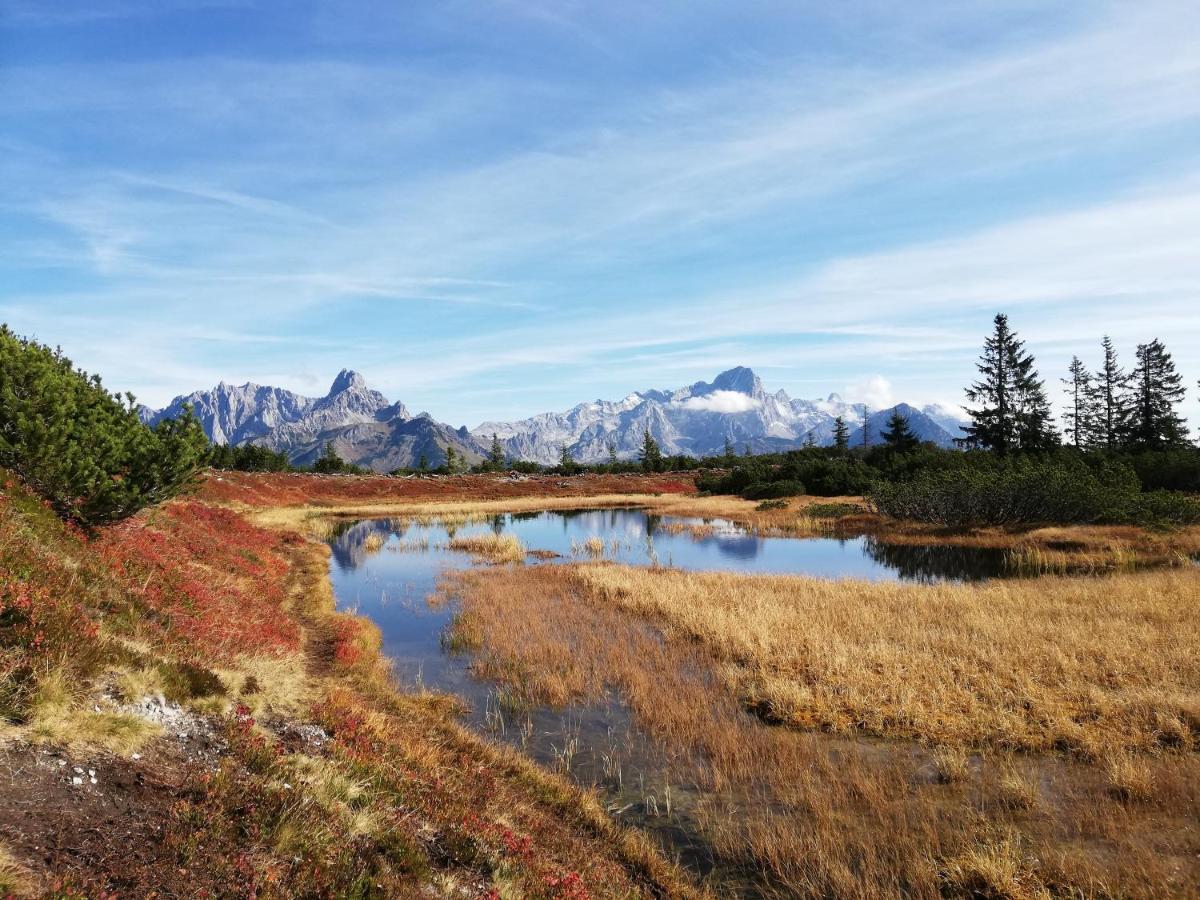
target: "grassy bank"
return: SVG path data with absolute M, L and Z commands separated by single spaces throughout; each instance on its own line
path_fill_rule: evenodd
M 766 874 L 783 892 L 827 896 L 1188 896 L 1200 873 L 1198 838 L 1200 703 L 1194 575 L 1176 572 L 939 588 L 684 573 L 587 564 L 564 567 L 489 569 L 462 574 L 452 587 L 464 603 L 453 635 L 457 646 L 475 647 L 477 671 L 509 686 L 511 705 L 601 700 L 606 690 L 617 689 L 640 724 L 676 760 L 676 784 L 695 782 L 711 793 L 695 811 L 708 841 L 729 859 Z
M 325 546 L 288 530 L 255 526 L 233 509 L 194 497 L 151 510 L 87 536 L 64 525 L 9 476 L 0 491 L 0 695 L 4 717 L 0 761 L 13 775 L 0 790 L 0 888 L 15 895 L 116 896 L 689 896 L 693 889 L 637 835 L 616 828 L 594 799 L 510 753 L 484 743 L 457 724 L 454 705 L 438 695 L 404 695 L 392 689 L 373 625 L 332 611 Z

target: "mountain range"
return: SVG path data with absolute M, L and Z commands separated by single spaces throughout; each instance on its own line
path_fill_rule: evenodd
M 906 417 L 913 432 L 921 439 L 948 447 L 960 433 L 961 419 L 954 411 L 934 405 L 918 409 L 905 403 L 869 413 L 862 403 L 848 403 L 834 393 L 822 400 L 791 399 L 784 391 L 768 392 L 752 369 L 737 366 L 712 379 L 676 389 L 637 391 L 617 401 L 594 400 L 561 412 L 547 412 L 514 422 L 485 422 L 470 430 L 441 423 L 425 412 L 412 416 L 402 402 L 394 403 L 368 387 L 362 375 L 347 369 L 339 373 L 325 397 L 311 398 L 272 386 L 222 384 L 178 398 L 161 410 L 142 409 L 142 418 L 150 424 L 178 415 L 188 403 L 213 443 L 258 444 L 286 453 L 295 465 L 313 462 L 330 442 L 342 458 L 380 472 L 417 465 L 423 456 L 432 467 L 443 464 L 447 446 L 471 464 L 484 458 L 495 434 L 510 458 L 549 464 L 558 463 L 564 445 L 578 462 L 606 461 L 612 447 L 620 459 L 635 459 L 648 429 L 665 454 L 720 455 L 728 440 L 741 452 L 761 453 L 793 449 L 808 443 L 832 444 L 835 417 L 841 415 L 852 430 L 851 443 L 875 442 L 894 409 Z

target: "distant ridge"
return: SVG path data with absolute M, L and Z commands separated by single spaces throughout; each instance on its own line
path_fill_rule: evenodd
M 369 388 L 362 375 L 346 368 L 338 374 L 324 398 L 309 398 L 283 389 L 252 384 L 233 386 L 222 383 L 211 389 L 178 397 L 162 410 L 141 412 L 148 424 L 179 415 L 185 403 L 190 404 L 211 441 L 236 445 L 255 443 L 286 453 L 293 464 L 311 464 L 331 442 L 343 459 L 381 472 L 418 465 L 422 456 L 435 468 L 445 461 L 445 448 L 452 445 L 461 457 L 473 463 L 482 459 L 483 451 L 466 431 L 440 423 L 425 414 L 412 418 L 402 402 L 390 403 L 384 395 Z
M 648 429 L 666 454 L 720 455 L 729 440 L 738 451 L 768 452 L 799 448 L 810 440 L 819 445 L 832 444 L 835 417 L 843 416 L 851 431 L 851 444 L 862 444 L 865 405 L 843 401 L 836 393 L 819 400 L 791 399 L 783 390 L 769 392 L 752 369 L 740 366 L 720 372 L 711 382 L 700 381 L 674 390 L 646 389 L 613 401 L 593 400 L 559 413 L 547 412 L 513 422 L 485 422 L 470 431 L 439 422 L 426 412 L 412 417 L 402 402 L 391 403 L 353 370 L 340 371 L 325 396 L 313 399 L 279 388 L 249 384 L 234 386 L 225 384 L 177 398 L 161 411 L 142 410 L 143 418 L 150 423 L 179 414 L 184 403 L 190 403 L 211 441 L 236 445 L 254 442 L 286 453 L 295 464 L 311 464 L 330 442 L 345 460 L 380 471 L 417 466 L 423 456 L 431 466 L 441 466 L 448 446 L 469 463 L 484 459 L 495 433 L 510 458 L 555 465 L 565 445 L 576 461 L 591 463 L 608 460 L 611 445 L 620 459 L 635 459 Z M 932 405 L 920 409 L 904 403 L 870 413 L 867 428 L 871 443 L 878 443 L 893 409 L 901 411 L 918 438 L 950 448 L 962 422 L 949 410 Z
M 608 457 L 610 443 L 621 459 L 635 458 L 647 428 L 666 454 L 720 455 L 729 439 L 740 452 L 748 447 L 754 453 L 800 448 L 810 438 L 818 445 L 832 444 L 835 417 L 842 415 L 850 429 L 861 429 L 866 408 L 862 403 L 847 403 L 834 393 L 822 400 L 791 399 L 784 391 L 769 392 L 752 369 L 740 366 L 719 373 L 710 383 L 701 381 L 675 390 L 648 390 L 631 393 L 619 401 L 594 400 L 560 413 L 548 412 L 514 422 L 483 422 L 470 433 L 483 444 L 496 433 L 511 456 L 549 464 L 557 462 L 564 444 L 578 462 L 599 462 Z M 877 436 L 894 408 L 906 415 L 914 432 L 921 438 L 949 448 L 955 435 L 930 414 L 936 410 L 945 420 L 947 412 L 931 406 L 921 410 L 906 404 L 871 413 L 869 430 Z

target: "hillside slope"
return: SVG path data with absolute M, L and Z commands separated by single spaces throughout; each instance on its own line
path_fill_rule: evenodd
M 0 759 L 14 776 L 0 781 L 0 894 L 74 896 L 483 896 L 494 890 L 534 897 L 686 895 L 692 891 L 645 843 L 616 829 L 593 800 L 509 753 L 487 746 L 455 723 L 452 709 L 438 696 L 396 694 L 389 685 L 373 625 L 332 611 L 325 545 L 292 532 L 258 528 L 233 509 L 195 498 L 175 501 L 89 536 L 63 524 L 11 476 L 0 472 L 0 713 Z

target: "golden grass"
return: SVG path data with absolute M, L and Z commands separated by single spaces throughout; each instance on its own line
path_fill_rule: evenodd
M 518 538 L 510 534 L 485 533 L 477 535 L 471 535 L 452 538 L 449 543 L 450 549 L 469 553 L 474 556 L 496 564 L 524 561 L 527 550 Z
M 160 727 L 136 716 L 100 709 L 85 701 L 89 693 L 86 686 L 71 683 L 70 675 L 60 669 L 54 669 L 40 679 L 31 704 L 28 724 L 16 730 L 17 734 L 33 741 L 67 747 L 101 749 L 124 755 L 139 749 L 163 731 Z
M 785 895 L 874 897 L 959 895 L 1033 897 L 1046 891 L 1077 896 L 1177 896 L 1200 877 L 1194 834 L 1200 797 L 1200 758 L 1192 751 L 1167 752 L 1139 726 L 1172 708 L 1169 683 L 1160 696 L 1144 689 L 1135 673 L 1129 689 L 1150 704 L 1136 716 L 1109 697 L 1114 719 L 1074 733 L 1081 743 L 1143 744 L 1155 752 L 1127 756 L 1141 766 L 1131 773 L 1060 754 L 1010 753 L 1013 736 L 1044 746 L 1043 728 L 1017 702 L 992 693 L 1003 673 L 977 668 L 993 662 L 1023 664 L 1016 645 L 992 648 L 985 615 L 972 616 L 952 590 L 654 572 L 600 564 L 480 570 L 455 575 L 451 586 L 477 649 L 476 673 L 501 681 L 520 703 L 600 702 L 615 689 L 675 769 L 672 784 L 698 784 L 705 792 L 685 813 L 720 859 L 762 873 L 768 887 Z M 1179 627 L 1182 613 L 1170 616 L 1171 600 L 1112 621 L 1114 606 L 1069 599 L 1054 579 L 1046 622 L 1032 615 L 1030 683 L 1052 672 L 1039 661 L 1048 656 L 1067 669 L 1036 696 L 1054 709 L 1067 682 L 1095 671 L 1077 662 L 1142 617 L 1130 643 Z M 768 726 L 745 712 L 746 684 L 786 673 L 806 679 L 808 708 L 835 712 L 846 736 Z M 942 680 L 966 692 L 982 686 L 989 700 L 1014 707 L 991 719 L 982 701 L 935 715 L 925 684 L 956 700 Z M 979 586 L 963 589 L 991 615 L 1004 610 L 1004 601 Z M 1161 593 L 1182 573 L 1128 576 Z M 1181 651 L 1143 677 L 1148 681 L 1163 677 L 1159 667 L 1183 664 L 1178 680 L 1195 670 Z M 919 734 L 935 748 L 915 742 L 864 740 L 867 733 Z M 702 627 L 714 607 L 732 616 L 714 635 Z M 1051 655 L 1049 618 L 1059 621 L 1059 652 Z M 1115 587 L 1118 598 L 1141 595 L 1135 584 Z M 893 710 L 875 721 L 868 702 Z M 1002 617 L 1015 639 L 1021 632 L 1016 618 Z M 1112 669 L 1105 690 L 1120 691 Z M 1115 667 L 1120 654 L 1097 661 Z M 951 643 L 938 630 L 956 632 Z M 926 636 L 903 640 L 915 629 Z
M 0 843 L 0 896 L 11 897 L 30 897 L 35 895 L 32 875 L 26 867 L 16 860 L 8 848 Z
M 611 603 L 700 643 L 721 666 L 731 687 L 768 718 L 806 728 L 918 738 L 932 743 L 1032 750 L 1071 749 L 1095 758 L 1116 750 L 1195 749 L 1200 743 L 1200 617 L 1195 613 L 1200 577 L 1192 571 L 1167 570 L 1098 578 L 1053 578 L 928 586 L 603 567 L 581 567 L 575 577 L 600 602 Z

